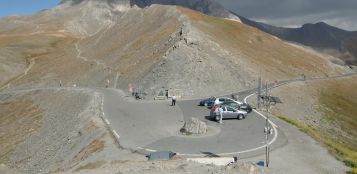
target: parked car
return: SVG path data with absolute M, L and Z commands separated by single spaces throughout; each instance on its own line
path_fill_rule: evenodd
M 213 105 L 216 98 L 215 97 L 211 97 L 200 101 L 199 105 L 202 106 L 212 106 Z
M 241 104 L 243 103 L 240 102 L 235 100 L 228 97 L 219 97 L 218 99 L 218 103 L 216 104 L 222 104 L 231 102 L 235 102 Z
M 237 109 L 240 110 L 247 111 L 245 112 L 249 113 L 251 112 L 253 108 L 248 104 L 246 103 L 242 103 L 237 101 L 235 102 L 228 102 L 221 104 L 223 105 L 232 107 Z
M 227 106 L 222 105 L 223 112 L 222 115 L 222 119 L 231 118 L 236 118 L 240 120 L 241 120 L 247 117 L 247 112 L 239 110 L 233 107 Z M 220 114 L 218 110 L 219 109 L 219 105 L 214 105 L 211 109 L 210 114 L 210 118 L 213 120 L 219 121 L 220 119 Z
M 251 107 L 252 106 L 246 103 L 242 103 L 244 104 L 241 104 L 239 110 L 243 110 L 249 113 L 252 112 L 253 108 Z
M 207 106 L 210 110 L 212 106 L 216 104 L 217 105 L 218 105 L 231 102 L 235 102 L 242 103 L 240 102 L 239 102 L 227 97 L 219 97 L 215 98 L 212 98 L 208 103 L 207 101 L 207 105 L 204 106 Z

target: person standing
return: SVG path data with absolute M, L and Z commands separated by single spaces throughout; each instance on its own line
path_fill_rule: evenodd
M 223 109 L 221 105 L 218 110 L 220 115 L 220 118 L 219 123 L 222 124 L 223 122 Z
M 172 106 L 175 106 L 176 102 L 176 96 L 174 94 L 172 97 Z
M 215 98 L 214 105 L 218 105 L 219 103 L 219 98 L 217 98 L 219 97 Z

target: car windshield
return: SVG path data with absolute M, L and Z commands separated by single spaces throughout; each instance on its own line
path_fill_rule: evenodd
M 231 107 L 227 107 L 227 111 L 230 111 L 235 112 L 235 109 Z
M 239 104 L 234 102 L 228 102 L 224 104 L 226 104 L 232 106 L 239 106 Z
M 221 106 L 225 107 L 229 108 L 228 107 L 236 109 L 239 107 L 234 105 L 228 104 L 224 104 Z

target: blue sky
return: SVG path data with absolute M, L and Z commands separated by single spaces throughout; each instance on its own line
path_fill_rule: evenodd
M 61 1 L 59 0 L 0 0 L 0 16 L 5 16 L 23 14 L 30 14 L 34 13 L 43 9 L 50 8 L 55 6 Z

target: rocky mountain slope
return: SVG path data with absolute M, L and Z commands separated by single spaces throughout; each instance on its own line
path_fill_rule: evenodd
M 90 171 L 96 174 L 111 171 L 127 173 L 158 172 L 165 173 L 194 171 L 200 173 L 212 172 L 245 173 L 254 171 L 255 167 L 251 165 L 241 167 L 241 165 L 225 168 L 204 165 L 193 163 L 187 164 L 185 160 L 174 160 L 167 163 L 158 163 L 146 162 L 144 157 L 116 147 L 114 140 L 100 117 L 103 113 L 103 98 L 94 88 L 99 87 L 119 88 L 126 91 L 129 83 L 147 93 L 148 100 L 162 89 L 177 89 L 184 98 L 203 97 L 211 95 L 220 95 L 254 87 L 259 76 L 271 81 L 298 78 L 303 74 L 309 77 L 323 77 L 341 74 L 348 71 L 345 67 L 330 63 L 329 59 L 313 52 L 286 43 L 264 32 L 236 21 L 210 16 L 183 7 L 157 4 L 152 1 L 141 1 L 144 5 L 132 5 L 130 1 L 98 0 L 66 0 L 53 9 L 45 10 L 33 15 L 0 18 L 0 91 L 0 145 L 1 153 L 0 162 L 9 167 L 18 169 L 24 173 L 39 173 L 70 172 L 87 173 L 87 169 L 104 168 L 100 171 Z M 211 2 L 209 1 L 190 1 L 192 6 L 203 9 L 211 9 L 205 6 L 195 5 L 195 2 Z M 9 92 L 23 88 L 32 88 L 28 90 Z M 0 164 L 0 174 L 4 167 Z M 138 160 L 131 163 L 127 160 Z M 269 173 L 264 171 L 255 173 Z
M 7 58 L 2 67 L 8 67 L 16 64 L 18 68 L 15 72 L 9 68 L 3 68 L 7 75 L 1 82 L 2 88 L 21 88 L 51 86 L 58 86 L 60 83 L 65 86 L 93 86 L 102 87 L 106 86 L 119 88 L 127 90 L 128 84 L 132 83 L 135 88 L 140 88 L 150 96 L 156 95 L 161 88 L 176 89 L 186 98 L 220 94 L 255 87 L 258 75 L 271 81 L 285 79 L 300 78 L 302 73 L 308 76 L 327 76 L 344 72 L 343 67 L 331 64 L 327 59 L 286 44 L 270 35 L 248 26 L 235 21 L 209 16 L 181 7 L 157 5 L 152 5 L 146 8 L 132 7 L 120 1 L 107 1 L 87 0 L 85 1 L 65 1 L 55 8 L 28 16 L 9 17 L 0 20 L 1 26 L 7 26 L 0 29 L 1 56 Z
M 256 22 L 240 16 L 241 21 L 246 24 L 257 28 L 263 31 L 278 37 L 284 40 L 299 43 L 304 45 L 309 46 L 337 57 L 343 60 L 346 64 L 351 65 L 357 65 L 357 31 L 346 31 L 329 25 L 323 22 L 318 23 L 314 24 L 306 24 L 299 28 L 291 28 L 277 27 L 259 22 Z

